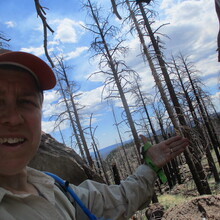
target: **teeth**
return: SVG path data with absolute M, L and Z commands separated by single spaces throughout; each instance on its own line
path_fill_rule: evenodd
M 0 138 L 0 144 L 8 143 L 11 144 L 20 143 L 18 142 L 22 142 L 25 140 L 22 138 Z

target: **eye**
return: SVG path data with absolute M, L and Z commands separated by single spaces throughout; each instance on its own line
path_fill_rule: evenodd
M 31 99 L 27 98 L 23 98 L 19 100 L 19 104 L 21 105 L 28 106 L 33 106 L 37 107 L 38 106 L 37 102 Z

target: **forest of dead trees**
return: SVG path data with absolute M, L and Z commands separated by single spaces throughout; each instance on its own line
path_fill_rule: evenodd
M 154 1 L 146 0 L 111 0 L 111 13 L 106 14 L 106 10 L 93 0 L 85 0 L 83 4 L 84 11 L 90 16 L 90 23 L 83 27 L 93 35 L 93 40 L 90 47 L 94 58 L 99 60 L 99 70 L 91 75 L 102 74 L 105 78 L 104 86 L 105 96 L 100 94 L 100 99 L 107 101 L 111 107 L 114 118 L 114 125 L 117 130 L 123 150 L 122 154 L 124 170 L 129 174 L 133 171 L 132 163 L 127 155 L 120 130 L 120 124 L 124 123 L 127 127 L 127 132 L 131 134 L 133 150 L 130 155 L 135 154 L 137 164 L 141 164 L 140 151 L 141 143 L 138 134 L 140 132 L 145 133 L 152 145 L 175 135 L 182 135 L 190 140 L 190 146 L 180 157 L 174 160 L 164 167 L 164 171 L 168 179 L 168 183 L 170 187 L 177 183 L 182 183 L 180 168 L 183 163 L 187 164 L 199 194 L 212 194 L 202 162 L 202 158 L 206 158 L 211 173 L 217 184 L 220 180 L 218 170 L 220 163 L 220 148 L 219 131 L 220 117 L 213 104 L 209 94 L 205 91 L 199 74 L 189 56 L 185 56 L 181 52 L 177 55 L 168 57 L 164 55 L 166 50 L 163 41 L 163 26 L 155 27 L 154 23 L 157 15 L 157 6 Z M 42 22 L 44 34 L 44 46 L 45 54 L 51 66 L 55 71 L 58 83 L 56 88 L 62 96 L 62 102 L 65 107 L 65 111 L 51 117 L 56 120 L 56 129 L 65 121 L 69 122 L 72 133 L 72 140 L 76 145 L 84 161 L 103 176 L 108 184 L 110 179 L 106 171 L 107 167 L 99 153 L 98 138 L 95 134 L 97 127 L 93 127 L 93 114 L 90 115 L 90 124 L 87 129 L 82 126 L 81 120 L 84 116 L 80 113 L 83 107 L 78 104 L 79 96 L 77 82 L 70 81 L 70 68 L 66 63 L 64 57 L 52 55 L 48 51 L 47 38 L 49 34 L 54 32 L 46 18 L 45 9 L 38 0 L 34 0 L 36 11 Z M 120 36 L 120 30 L 124 25 L 128 25 L 133 36 L 139 39 L 143 61 L 146 65 L 146 76 L 149 69 L 154 79 L 154 94 L 147 94 L 143 89 L 139 73 L 133 70 L 124 60 L 129 49 L 126 43 L 126 37 Z M 119 100 L 120 100 L 124 109 L 120 120 L 114 115 L 115 107 L 114 103 Z M 4 33 L 0 33 L 0 47 L 7 47 L 11 40 L 4 37 Z M 129 94 L 135 101 L 135 105 L 129 105 L 127 98 Z M 121 21 L 121 27 L 112 22 L 114 16 Z M 95 161 L 91 158 L 90 151 L 91 146 L 95 154 Z M 108 164 L 115 168 L 115 164 Z

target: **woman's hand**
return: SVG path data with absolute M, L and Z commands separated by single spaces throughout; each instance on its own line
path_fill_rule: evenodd
M 153 161 L 155 165 L 159 168 L 163 167 L 163 166 L 174 158 L 182 153 L 186 148 L 189 144 L 189 143 L 188 139 L 185 138 L 180 136 L 176 136 L 174 137 L 173 137 L 154 145 L 148 149 L 146 153 L 149 158 Z M 142 135 L 139 136 L 144 144 L 148 141 L 146 137 Z

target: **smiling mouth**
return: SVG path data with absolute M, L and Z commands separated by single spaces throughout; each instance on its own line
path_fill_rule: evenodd
M 16 146 L 20 144 L 24 143 L 25 139 L 23 138 L 0 138 L 0 143 L 1 145 L 12 146 Z

